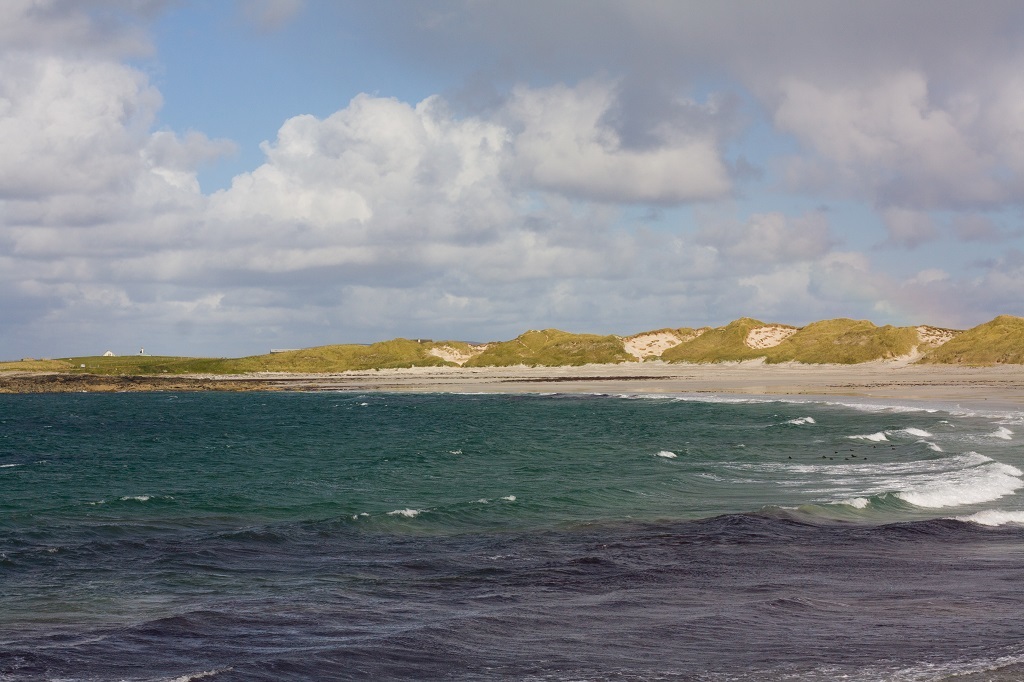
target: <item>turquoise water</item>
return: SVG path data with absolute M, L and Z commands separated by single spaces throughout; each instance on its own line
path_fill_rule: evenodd
M 1010 583 L 1024 576 L 1020 550 L 1024 520 L 1022 414 L 983 415 L 919 405 L 836 404 L 654 396 L 415 395 L 322 393 L 168 394 L 0 395 L 0 679 L 77 680 L 475 678 L 770 679 L 945 679 L 990 668 L 1009 679 L 1024 658 L 1024 626 L 1016 623 L 1023 600 Z M 836 644 L 804 640 L 834 630 Z

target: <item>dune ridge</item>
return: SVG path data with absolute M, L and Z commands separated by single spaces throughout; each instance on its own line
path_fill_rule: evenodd
M 223 375 L 269 372 L 313 373 L 379 370 L 415 367 L 552 367 L 649 362 L 712 364 L 757 361 L 768 364 L 846 365 L 879 362 L 902 364 L 944 364 L 977 366 L 1024 363 L 1024 318 L 1004 315 L 965 331 L 925 325 L 900 327 L 875 325 L 871 321 L 842 318 L 814 322 L 801 327 L 744 317 L 717 328 L 664 328 L 625 336 L 572 333 L 556 329 L 530 330 L 511 340 L 474 344 L 458 341 L 396 339 L 370 344 L 337 344 L 238 358 L 197 358 L 152 356 L 76 357 L 53 360 L 30 360 L 0 362 L 0 371 L 114 375 L 208 374 Z

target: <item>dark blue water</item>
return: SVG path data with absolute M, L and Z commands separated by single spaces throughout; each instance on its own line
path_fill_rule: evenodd
M 0 395 L 0 680 L 552 679 L 795 680 L 998 680 L 1024 677 L 1024 512 L 1018 415 L 975 415 L 919 409 L 776 402 L 720 402 L 654 398 L 305 394 Z

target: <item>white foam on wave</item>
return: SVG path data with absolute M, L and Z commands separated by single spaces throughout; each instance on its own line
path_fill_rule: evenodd
M 920 438 L 929 438 L 933 437 L 933 434 L 924 430 L 912 427 L 908 427 L 902 429 L 894 430 L 886 432 L 892 435 L 903 433 Z
M 665 458 L 676 458 L 677 454 L 673 452 L 665 450 L 662 450 L 655 454 L 655 456 Z
M 12 464 L 4 464 L 0 465 L 0 469 L 5 468 L 9 468 L 21 466 L 23 465 L 18 463 L 14 463 Z
M 887 441 L 888 439 L 885 432 L 880 431 L 875 433 L 869 434 L 853 435 L 847 437 L 850 439 L 858 439 L 878 442 Z
M 817 422 L 813 417 L 807 416 L 789 420 L 785 422 L 786 424 L 797 425 L 815 424 Z
M 967 516 L 953 517 L 957 520 L 995 527 L 1009 524 L 1024 525 L 1024 511 L 983 510 Z
M 897 493 L 898 497 L 916 506 L 930 508 L 941 508 L 989 502 L 1011 494 L 1024 486 L 1024 472 L 1015 467 L 997 462 L 992 461 L 963 469 L 944 472 L 939 475 L 927 476 L 918 481 L 913 481 L 910 487 Z
M 807 495 L 820 495 L 820 501 L 861 507 L 860 497 L 867 501 L 876 496 L 893 495 L 907 503 L 924 508 L 952 507 L 990 502 L 1011 494 L 1024 487 L 1024 472 L 1013 466 L 1001 463 L 977 452 L 968 452 L 961 455 L 911 462 L 877 463 L 873 462 L 810 464 L 765 463 L 733 465 L 728 468 L 767 472 L 780 472 L 785 478 L 782 484 L 801 487 Z M 802 475 L 802 480 L 793 480 L 793 474 Z
M 887 430 L 868 434 L 863 434 L 848 436 L 851 439 L 857 439 L 878 442 L 888 441 L 890 436 L 899 436 L 903 435 L 921 438 L 932 438 L 933 434 L 925 430 L 913 427 L 907 427 L 907 428 Z
M 867 507 L 869 503 L 869 499 L 865 497 L 857 497 L 849 499 L 840 501 L 841 504 L 845 504 L 853 507 L 859 509 L 863 509 Z
M 421 514 L 425 510 L 421 510 L 415 509 L 408 508 L 404 509 L 400 509 L 391 511 L 386 514 L 392 516 L 400 516 L 408 518 L 414 518 Z
M 620 399 L 641 400 L 662 400 L 676 402 L 718 403 L 735 404 L 752 403 L 756 404 L 779 403 L 794 405 L 818 405 L 835 406 L 870 413 L 890 413 L 899 414 L 920 413 L 929 414 L 942 413 L 957 417 L 983 417 L 1001 420 L 997 423 L 1024 425 L 1024 411 L 981 411 L 956 404 L 941 402 L 928 403 L 916 401 L 896 402 L 885 399 L 878 399 L 872 403 L 868 400 L 846 400 L 822 396 L 775 396 L 769 397 L 747 396 L 741 397 L 711 394 L 683 394 L 634 393 L 617 395 Z
M 1007 428 L 1001 425 L 995 432 L 988 434 L 989 437 L 997 438 L 1005 440 L 1011 440 L 1014 432 Z
M 515 495 L 509 495 L 501 498 L 501 499 L 506 501 L 513 502 L 517 499 Z
M 937 444 L 937 443 L 922 439 L 915 442 L 919 443 L 924 444 L 931 450 L 937 452 L 943 452 L 942 448 Z

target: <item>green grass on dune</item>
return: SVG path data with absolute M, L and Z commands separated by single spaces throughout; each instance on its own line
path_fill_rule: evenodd
M 238 359 L 232 362 L 235 372 L 256 372 L 261 371 L 284 372 L 333 372 L 357 370 L 404 368 L 416 366 L 444 366 L 453 364 L 428 353 L 431 349 L 442 346 L 463 347 L 468 345 L 457 342 L 423 342 L 400 338 L 367 345 L 331 345 Z
M 920 342 L 916 327 L 877 326 L 867 320 L 837 319 L 809 323 L 773 348 L 755 349 L 745 345 L 750 331 L 768 324 L 746 317 L 722 327 L 700 331 L 688 328 L 668 328 L 634 335 L 628 338 L 665 332 L 687 340 L 664 351 L 660 358 L 667 362 L 713 363 L 763 358 L 768 364 L 792 361 L 810 364 L 852 364 L 905 356 L 918 346 L 925 354 L 921 363 L 980 365 L 1024 364 L 1024 318 L 1004 315 L 959 334 L 945 344 L 934 348 Z M 0 362 L 0 371 L 63 372 L 109 375 L 206 374 L 237 374 L 255 372 L 321 373 L 379 369 L 454 365 L 430 352 L 444 347 L 469 355 L 478 350 L 463 342 L 418 341 L 400 338 L 367 345 L 330 345 L 242 358 L 198 358 L 151 356 L 88 357 Z M 510 341 L 492 343 L 464 364 L 468 367 L 505 366 L 568 366 L 633 362 L 637 359 L 625 350 L 623 338 L 610 335 L 576 334 L 554 329 L 527 332 Z
M 506 366 L 524 365 L 531 366 L 576 366 L 593 363 L 611 363 L 634 362 L 635 358 L 626 352 L 621 338 L 611 335 L 575 334 L 555 329 L 531 330 L 510 341 L 489 344 L 486 350 L 465 363 L 465 367 Z
M 723 327 L 709 329 L 699 336 L 666 350 L 660 358 L 667 362 L 709 363 L 727 361 L 739 361 L 759 358 L 767 355 L 765 350 L 752 349 L 746 345 L 745 340 L 750 331 L 758 327 L 766 326 L 766 323 L 750 318 L 741 318 Z
M 809 364 L 853 364 L 908 355 L 918 343 L 917 328 L 888 326 L 879 327 L 868 321 L 839 318 L 812 323 L 802 328 L 777 346 L 760 351 L 769 363 L 796 361 Z
M 937 364 L 959 364 L 979 366 L 1001 364 L 1024 364 L 1024 318 L 1002 314 L 991 321 L 962 332 L 946 343 L 931 351 L 919 362 Z
M 272 354 L 241 358 L 232 362 L 232 372 L 287 372 L 306 373 L 401 368 L 420 366 L 443 366 L 452 364 L 428 352 L 438 346 L 459 346 L 457 342 L 434 343 L 399 338 L 367 345 L 345 344 L 323 346 Z
M 705 331 L 701 336 L 666 350 L 661 357 L 668 362 L 706 363 L 749 360 L 763 358 L 768 364 L 792 361 L 810 364 L 851 364 L 908 355 L 918 343 L 916 328 L 910 327 L 879 327 L 868 321 L 837 319 L 816 322 L 799 329 L 777 346 L 763 349 L 750 348 L 746 343 L 747 335 L 758 327 L 773 326 L 751 318 L 742 318 L 725 326 Z

